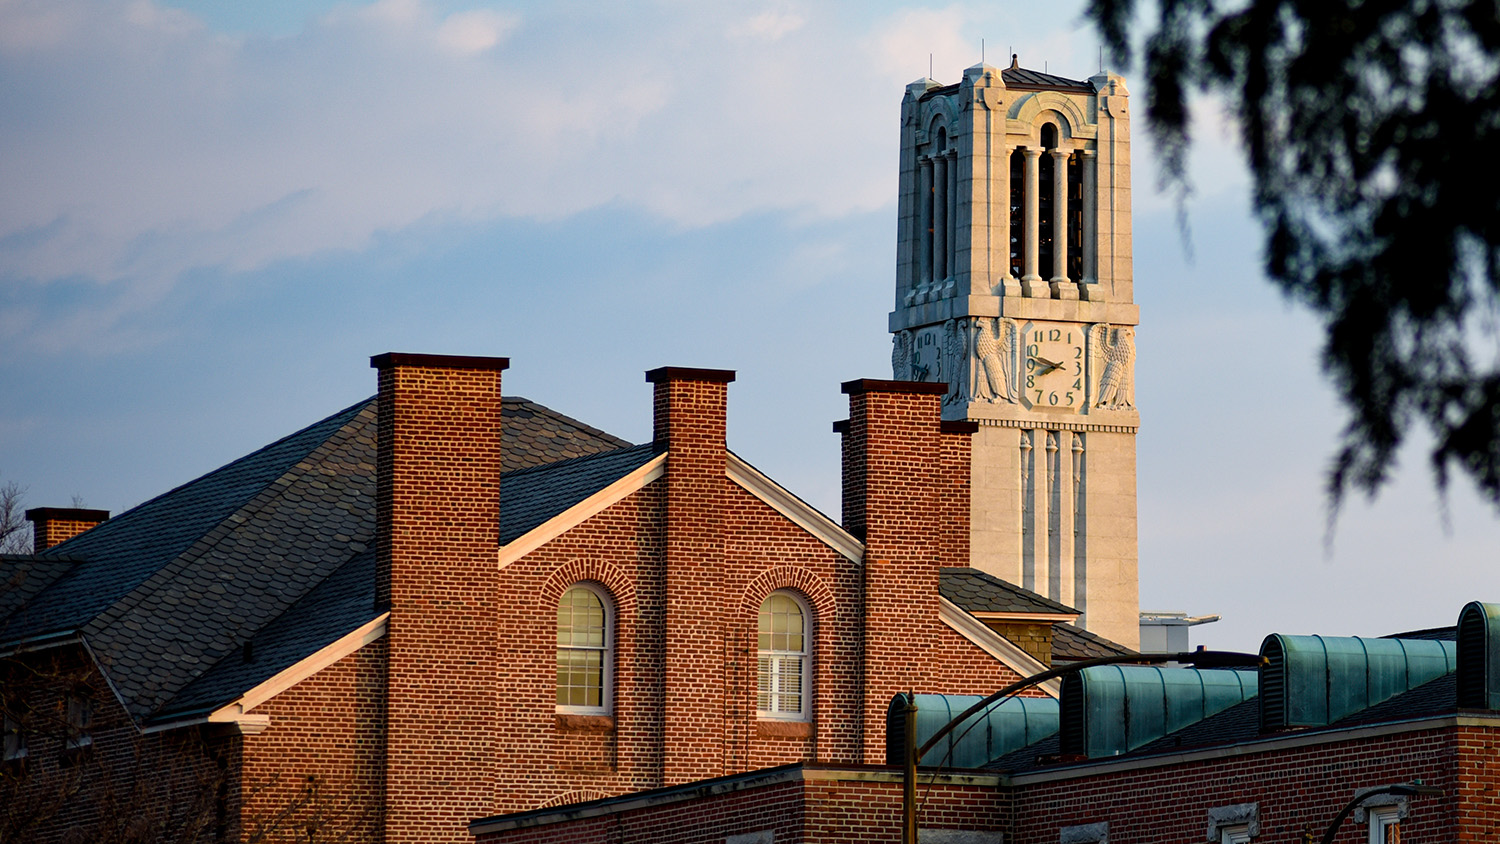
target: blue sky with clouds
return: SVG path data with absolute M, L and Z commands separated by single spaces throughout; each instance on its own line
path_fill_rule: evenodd
M 501 3 L 419 0 L 224 3 L 213 0 L 0 0 L 0 436 L 0 478 L 28 486 L 28 506 L 65 505 L 77 493 L 91 506 L 121 511 L 374 392 L 368 355 L 390 350 L 511 356 L 505 387 L 635 441 L 649 437 L 650 396 L 641 372 L 665 364 L 732 368 L 731 447 L 825 511 L 838 512 L 838 443 L 828 424 L 846 414 L 839 381 L 888 375 L 886 320 L 893 292 L 898 107 L 904 84 L 927 73 L 951 82 L 984 51 L 998 65 L 1014 47 L 1024 65 L 1082 79 L 1099 69 L 1098 38 L 1078 20 L 1080 4 L 991 2 L 933 7 L 897 3 Z M 1500 599 L 1493 565 L 1500 522 L 1460 481 L 1442 504 L 1416 451 L 1379 501 L 1346 506 L 1326 554 L 1323 475 L 1342 417 L 1317 369 L 1318 324 L 1262 281 L 1244 174 L 1222 119 L 1205 104 L 1195 149 L 1191 261 L 1185 254 L 1169 201 L 1153 190 L 1156 166 L 1142 126 L 1135 134 L 1136 288 L 1144 319 L 1139 338 L 1141 605 L 1225 616 L 1198 640 L 1253 650 L 1266 631 L 1376 634 L 1450 623 L 1467 599 Z

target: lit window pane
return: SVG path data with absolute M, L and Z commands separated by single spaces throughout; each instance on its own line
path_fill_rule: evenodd
M 559 603 L 557 636 L 558 652 L 557 704 L 561 706 L 602 707 L 604 703 L 604 688 L 606 679 L 607 617 L 603 601 L 592 589 L 575 587 L 566 592 Z
M 768 597 L 761 606 L 758 619 L 758 650 L 757 707 L 761 713 L 796 716 L 804 713 L 803 687 L 807 644 L 805 615 L 799 602 L 784 593 L 775 593 Z

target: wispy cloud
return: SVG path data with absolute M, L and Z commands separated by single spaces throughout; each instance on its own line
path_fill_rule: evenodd
M 836 6 L 777 3 L 733 8 L 687 3 L 513 11 L 479 7 L 457 10 L 425 0 L 391 0 L 339 6 L 292 36 L 224 35 L 188 13 L 147 0 L 4 0 L 0 10 L 0 149 L 0 281 L 35 287 L 61 278 L 107 285 L 171 285 L 199 267 L 243 271 L 328 251 L 365 249 L 375 236 L 426 220 L 557 219 L 606 204 L 635 208 L 688 229 L 767 211 L 818 219 L 868 211 L 894 201 L 896 138 L 891 120 L 903 83 L 925 73 L 928 52 L 949 77 L 978 58 L 975 15 L 955 8 L 853 16 Z M 132 294 L 111 301 L 148 303 L 152 297 Z

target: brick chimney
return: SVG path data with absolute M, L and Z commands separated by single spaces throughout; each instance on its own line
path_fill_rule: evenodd
M 727 385 L 735 379 L 734 371 L 667 367 L 647 371 L 646 379 L 654 385 L 654 445 L 667 453 L 665 484 L 665 613 L 662 680 L 664 737 L 663 786 L 669 786 L 729 774 L 725 756 L 730 718 L 726 691 L 730 680 L 725 663 L 725 609 L 730 603 L 723 586 L 724 544 L 723 516 L 728 493 L 726 433 Z
M 110 511 L 90 509 L 42 507 L 25 510 L 25 518 L 33 523 L 34 553 L 39 553 L 55 546 L 109 519 Z
M 498 706 L 498 621 L 492 605 L 498 586 L 502 395 L 501 372 L 508 367 L 508 359 L 389 353 L 370 359 L 378 374 L 377 521 L 377 602 L 390 610 L 385 642 L 388 649 L 385 842 L 468 842 L 467 822 L 492 812 L 496 796 L 494 714 Z
M 968 566 L 970 558 L 970 524 L 972 484 L 972 435 L 978 432 L 978 423 L 965 420 L 944 420 L 940 423 L 941 447 L 940 503 L 943 566 Z
M 835 428 L 843 433 L 844 527 L 865 542 L 864 579 L 864 762 L 879 765 L 885 760 L 884 717 L 887 704 L 894 693 L 938 687 L 931 657 L 940 642 L 938 611 L 938 577 L 941 566 L 968 564 L 967 518 L 955 522 L 956 515 L 968 507 L 968 441 L 972 428 L 962 423 L 945 427 L 939 417 L 946 384 L 868 380 L 845 382 L 842 390 L 850 396 L 850 418 Z

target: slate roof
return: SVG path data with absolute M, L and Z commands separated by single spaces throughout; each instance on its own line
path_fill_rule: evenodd
M 656 455 L 650 443 L 503 474 L 501 482 L 501 513 L 500 544 L 505 545 L 587 498 L 647 462 Z
M 77 564 L 30 602 L 27 608 L 9 617 L 0 628 L 0 642 L 58 631 L 80 629 L 192 546 L 255 497 L 372 402 L 362 402 L 111 519 L 40 555 L 72 556 L 98 562 Z
M 1001 70 L 1002 79 L 1008 89 L 1024 91 L 1058 90 L 1091 95 L 1097 93 L 1091 83 L 1018 67 L 1008 67 Z M 962 84 L 957 83 L 935 87 L 927 90 L 920 98 L 952 95 L 960 90 Z
M 116 517 L 34 557 L 15 558 L 14 575 L 0 583 L 0 645 L 42 635 L 80 633 L 129 710 L 139 719 L 224 704 L 376 617 L 374 599 L 375 401 L 372 397 Z M 641 452 L 625 441 L 520 397 L 503 399 L 502 467 L 519 471 L 570 457 L 593 470 L 560 473 L 566 491 L 578 492 L 634 459 L 587 460 L 588 455 Z M 531 503 L 524 484 L 506 490 L 506 499 L 521 513 L 540 513 L 565 502 L 566 495 L 548 494 Z
M 245 691 L 257 686 L 377 617 L 375 608 L 376 556 L 374 547 L 357 554 L 314 588 L 288 610 L 249 638 L 247 651 L 244 645 L 232 651 L 206 672 L 186 686 L 159 715 L 162 719 L 183 713 L 217 708 L 235 700 Z
M 1069 90 L 1092 94 L 1095 90 L 1087 81 L 1074 80 L 1033 70 L 1017 67 L 1007 67 L 1001 71 L 1002 79 L 1008 88 L 1022 89 Z
M 990 612 L 1080 615 L 1079 611 L 1031 591 L 1002 580 L 978 569 L 967 567 L 945 567 L 940 570 L 939 589 L 942 596 L 968 612 Z
M 0 554 L 0 620 L 4 619 L 28 602 L 45 587 L 59 578 L 79 560 L 71 557 Z
M 502 458 L 502 471 L 507 472 L 631 446 L 631 443 L 521 397 L 504 397 L 502 410 L 504 450 Z
M 1053 626 L 1053 664 L 1057 665 L 1100 657 L 1130 655 L 1133 651 L 1112 641 L 1084 629 L 1068 623 L 1058 623 Z
M 1444 641 L 1457 641 L 1457 629 L 1454 625 L 1446 627 L 1430 628 L 1387 635 L 1381 638 L 1435 640 Z

